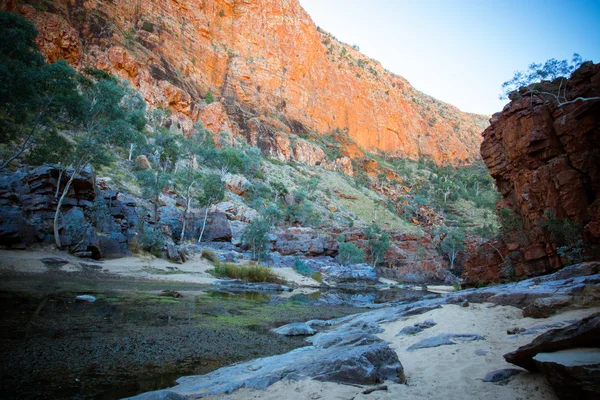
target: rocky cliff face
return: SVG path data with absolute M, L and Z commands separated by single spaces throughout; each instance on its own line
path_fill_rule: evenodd
M 35 23 L 39 31 L 38 43 L 49 61 L 64 58 L 79 69 L 90 67 L 103 69 L 131 82 L 151 106 L 167 106 L 174 111 L 172 122 L 184 133 L 189 132 L 194 122 L 200 120 L 213 132 L 228 131 L 269 152 L 276 152 L 286 140 L 282 136 L 315 130 L 322 134 L 337 128 L 345 129 L 358 145 L 369 150 L 379 150 L 410 157 L 425 155 L 443 163 L 460 163 L 477 157 L 481 130 L 487 126 L 486 118 L 466 113 L 418 92 L 406 80 L 387 71 L 380 64 L 317 28 L 296 0 L 200 0 L 189 2 L 170 0 L 101 1 L 95 0 L 22 1 L 0 0 L 1 8 L 20 13 Z M 213 94 L 216 102 L 204 101 Z
M 569 221 L 569 225 L 558 225 L 560 230 L 578 224 L 582 228 L 582 247 L 588 257 L 597 258 L 600 236 L 600 101 L 580 101 L 560 106 L 546 98 L 538 97 L 525 90 L 500 113 L 495 114 L 491 120 L 491 126 L 484 131 L 481 154 L 503 196 L 496 207 L 503 209 L 512 230 L 505 246 L 496 244 L 505 256 L 510 252 L 519 252 L 518 262 L 513 264 L 516 278 L 537 275 L 559 269 L 570 261 L 556 249 L 563 244 L 560 237 L 570 233 L 547 227 L 549 215 L 554 215 L 558 220 Z M 567 86 L 570 98 L 600 96 L 600 64 L 587 63 L 574 73 Z M 499 268 L 505 263 L 492 251 L 492 257 L 477 256 L 468 261 L 465 271 L 468 281 L 491 280 L 499 276 Z M 492 265 L 481 269 L 486 260 Z

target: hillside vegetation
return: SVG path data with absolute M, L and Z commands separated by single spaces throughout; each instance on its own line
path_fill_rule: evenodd
M 329 134 L 290 135 L 292 140 L 303 144 L 311 152 L 321 151 L 331 161 L 316 165 L 281 160 L 225 132 L 211 132 L 200 123 L 196 124 L 189 135 L 183 136 L 170 118 L 171 110 L 160 107 L 149 109 L 140 95 L 125 82 L 102 70 L 87 67 L 80 74 L 63 61 L 46 64 L 35 43 L 36 31 L 30 23 L 15 14 L 1 13 L 2 36 L 13 38 L 10 46 L 3 45 L 0 63 L 2 100 L 0 112 L 2 170 L 6 171 L 49 163 L 58 164 L 61 170 L 54 198 L 57 203 L 54 222 L 56 246 L 61 247 L 59 226 L 69 226 L 61 207 L 75 176 L 90 164 L 95 168 L 97 177 L 114 189 L 141 198 L 147 207 L 139 209 L 140 248 L 161 256 L 166 239 L 180 244 L 202 240 L 204 226 L 199 237 L 190 237 L 186 229 L 190 213 L 204 213 L 204 225 L 211 206 L 228 202 L 256 213 L 245 222 L 241 239 L 254 258 L 263 258 L 268 250 L 268 235 L 278 228 L 307 227 L 332 235 L 360 232 L 354 241 L 365 250 L 364 259 L 374 265 L 384 263 L 386 252 L 393 243 L 389 236 L 430 237 L 443 257 L 453 266 L 467 236 L 490 237 L 496 235 L 497 227 L 494 206 L 498 196 L 489 174 L 480 162 L 460 167 L 439 166 L 424 156 L 417 161 L 381 154 L 371 154 L 359 146 L 341 129 Z M 173 205 L 182 217 L 177 231 L 165 232 L 159 228 L 160 208 L 167 203 Z M 348 147 L 358 148 L 346 174 L 331 166 L 334 161 L 349 155 Z M 98 203 L 92 207 L 92 218 L 100 227 L 111 205 Z M 340 247 L 359 255 L 344 237 L 339 237 Z M 61 180 L 63 172 L 71 178 Z

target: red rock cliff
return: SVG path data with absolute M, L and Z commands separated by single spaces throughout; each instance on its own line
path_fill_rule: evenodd
M 517 278 L 541 274 L 561 268 L 568 261 L 557 253 L 557 243 L 552 231 L 543 225 L 548 211 L 560 219 L 568 219 L 584 226 L 582 235 L 589 257 L 598 257 L 597 248 L 600 243 L 600 101 L 579 101 L 561 106 L 547 98 L 533 96 L 526 90 L 521 92 L 520 99 L 513 101 L 491 119 L 491 126 L 484 131 L 481 154 L 503 196 L 496 208 L 513 210 L 514 228 L 505 245 L 494 243 L 505 255 L 509 252 L 520 251 L 520 260 L 514 272 Z M 600 96 L 600 64 L 587 63 L 574 73 L 567 86 L 570 98 Z M 495 280 L 500 276 L 501 260 L 496 251 L 488 250 L 485 255 L 475 254 L 467 263 L 465 273 L 470 282 Z
M 104 69 L 130 81 L 142 94 L 151 106 L 168 105 L 174 112 L 174 121 L 186 133 L 198 119 L 215 132 L 223 130 L 245 137 L 251 143 L 270 150 L 277 146 L 272 138 L 275 133 L 298 133 L 306 129 L 326 133 L 336 128 L 347 129 L 351 138 L 359 145 L 368 150 L 381 150 L 404 156 L 428 155 L 440 162 L 463 162 L 477 157 L 480 133 L 487 125 L 484 117 L 466 113 L 418 92 L 404 79 L 385 70 L 380 64 L 318 29 L 296 0 L 199 0 L 189 1 L 167 0 L 80 0 L 32 1 L 0 0 L 1 8 L 21 13 L 34 22 L 40 31 L 38 43 L 50 62 L 62 58 L 79 68 L 89 66 Z M 215 95 L 216 102 L 209 105 L 203 100 L 209 91 Z

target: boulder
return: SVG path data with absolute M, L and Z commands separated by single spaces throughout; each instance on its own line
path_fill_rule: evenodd
M 293 323 L 285 325 L 275 329 L 272 329 L 271 332 L 282 335 L 287 336 L 308 336 L 316 334 L 317 331 L 310 326 L 306 323 L 298 322 L 300 323 Z
M 519 282 L 497 285 L 480 289 L 470 289 L 461 291 L 460 296 L 472 302 L 490 302 L 500 305 L 509 305 L 522 308 L 532 305 L 539 299 L 557 299 L 537 303 L 541 306 L 534 306 L 529 310 L 542 310 L 547 304 L 550 309 L 555 306 L 560 308 L 578 306 L 583 304 L 587 307 L 600 305 L 600 297 L 597 293 L 597 288 L 600 284 L 600 262 L 595 261 L 572 265 L 552 274 L 523 280 Z
M 544 373 L 545 377 L 561 400 L 600 399 L 600 348 L 574 348 L 550 353 L 540 353 L 533 357 L 533 359 L 538 369 Z
M 467 342 L 481 340 L 486 340 L 483 336 L 476 334 L 448 334 L 446 333 L 433 337 L 422 340 L 414 344 L 407 348 L 407 351 L 411 351 L 419 349 L 437 347 L 445 345 L 454 345 L 460 342 Z
M 547 318 L 555 313 L 561 309 L 570 305 L 573 301 L 572 297 L 566 296 L 556 296 L 552 297 L 542 298 L 537 299 L 531 304 L 527 306 L 523 309 L 523 317 L 540 318 Z
M 226 189 L 238 195 L 243 196 L 246 194 L 251 186 L 251 183 L 242 175 L 228 173 L 223 176 L 222 180 L 224 185 Z
M 347 287 L 374 285 L 380 282 L 374 268 L 367 264 L 357 264 L 345 266 L 336 264 L 320 268 L 321 272 L 325 275 L 325 279 L 328 283 L 336 286 Z
M 203 242 L 219 241 L 223 241 L 228 242 L 232 240 L 232 233 L 226 214 L 222 212 L 209 212 L 207 218 L 206 225 L 202 239 Z
M 128 249 L 127 239 L 124 235 L 118 232 L 114 232 L 108 235 L 98 235 L 98 246 L 100 254 L 100 258 L 111 259 L 125 257 L 131 254 Z
M 504 355 L 505 361 L 524 368 L 530 371 L 537 371 L 538 367 L 532 358 L 539 353 L 553 352 L 576 347 L 600 347 L 600 313 L 596 313 L 575 323 L 565 327 L 551 330 L 537 337 L 530 343 L 519 348 L 515 351 Z
M 166 243 L 166 251 L 167 259 L 170 261 L 177 263 L 182 263 L 186 261 L 186 259 L 185 254 L 181 248 L 173 243 L 173 242 L 170 241 Z
M 432 319 L 428 319 L 420 323 L 415 324 L 415 326 L 421 328 L 426 329 L 432 327 L 436 325 L 436 322 Z
M 135 169 L 138 170 L 150 170 L 153 168 L 152 167 L 148 159 L 145 155 L 140 155 L 136 158 L 135 163 Z
M 278 230 L 274 232 L 275 239 L 273 245 L 273 251 L 276 251 L 282 255 L 303 255 L 308 256 L 337 255 L 338 241 L 331 235 L 327 235 L 317 232 L 313 228 L 299 227 Z
M 424 329 L 420 327 L 416 326 L 406 326 L 397 334 L 396 335 L 396 336 L 409 335 L 413 335 L 422 332 Z
M 492 371 L 486 374 L 484 378 L 483 377 L 483 382 L 491 382 L 493 383 L 504 382 L 508 380 L 514 376 L 520 374 L 524 372 L 523 370 L 511 368 L 501 369 Z
M 212 395 L 230 393 L 240 388 L 265 389 L 274 383 L 286 379 L 297 380 L 310 378 L 321 381 L 330 381 L 356 385 L 375 384 L 389 380 L 398 383 L 405 383 L 405 377 L 402 365 L 398 359 L 397 355 L 386 342 L 371 334 L 357 331 L 337 331 L 318 334 L 310 339 L 313 345 L 297 349 L 285 354 L 243 362 L 219 369 L 206 375 L 190 376 L 179 378 L 176 386 L 164 390 L 142 394 L 132 398 L 137 400 L 163 399 L 170 393 L 197 398 Z

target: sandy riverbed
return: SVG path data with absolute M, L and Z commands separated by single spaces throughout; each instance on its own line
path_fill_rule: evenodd
M 368 387 L 361 387 L 309 380 L 278 382 L 264 391 L 259 390 L 241 389 L 229 395 L 207 397 L 211 399 L 266 399 L 270 400 L 289 399 L 377 399 L 387 400 L 408 399 L 438 399 L 442 400 L 489 399 L 539 399 L 556 400 L 556 396 L 541 374 L 524 373 L 515 377 L 506 385 L 486 383 L 481 380 L 488 372 L 505 368 L 518 368 L 504 361 L 502 355 L 532 341 L 535 335 L 508 336 L 505 330 L 516 327 L 529 328 L 536 325 L 581 318 L 600 310 L 594 309 L 569 311 L 546 319 L 523 318 L 521 310 L 508 306 L 497 306 L 490 308 L 491 304 L 473 304 L 465 308 L 455 305 L 445 305 L 440 309 L 433 310 L 424 314 L 381 325 L 386 330 L 378 336 L 392 343 L 391 347 L 396 351 L 405 369 L 408 384 L 404 385 L 387 382 L 388 390 L 362 394 Z M 476 333 L 484 336 L 486 340 L 412 351 L 406 351 L 407 347 L 422 339 L 435 336 L 442 333 Z M 432 318 L 437 325 L 416 335 L 395 337 L 402 328 Z M 480 356 L 473 353 L 479 349 L 489 351 L 486 355 Z

